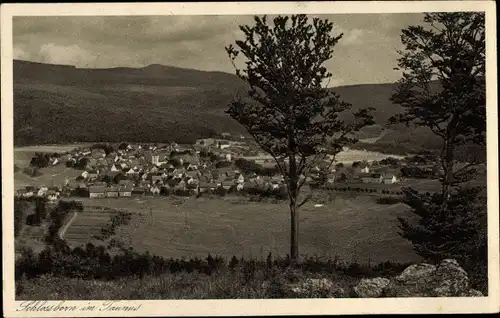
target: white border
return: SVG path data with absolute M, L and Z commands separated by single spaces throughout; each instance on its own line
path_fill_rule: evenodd
M 312 315 L 333 314 L 456 313 L 499 312 L 499 238 L 498 169 L 496 49 L 496 21 L 494 1 L 371 1 L 359 2 L 305 2 L 297 3 L 287 2 L 275 3 L 271 2 L 237 3 L 162 3 L 38 4 L 1 4 L 1 72 L 2 92 L 1 96 L 2 132 L 2 211 L 12 211 L 14 191 L 13 184 L 13 146 L 12 33 L 12 17 L 18 15 L 26 16 L 49 15 L 170 15 L 202 15 L 213 14 L 236 15 L 305 13 L 311 14 L 354 13 L 390 13 L 442 11 L 485 11 L 487 38 L 486 44 L 487 88 L 488 229 L 489 239 L 489 296 L 482 298 L 446 298 L 350 299 L 250 300 L 172 300 L 122 301 L 131 305 L 142 304 L 141 310 L 134 312 L 104 312 L 100 315 L 113 316 L 199 316 L 218 315 L 222 316 L 271 315 Z M 13 214 L 3 212 L 3 257 L 4 315 L 10 317 L 58 317 L 67 316 L 80 317 L 87 316 L 82 312 L 59 313 L 55 312 L 15 312 L 20 302 L 14 302 L 14 279 Z M 87 304 L 87 301 L 69 301 L 65 304 Z M 98 316 L 100 312 L 90 312 L 86 315 Z

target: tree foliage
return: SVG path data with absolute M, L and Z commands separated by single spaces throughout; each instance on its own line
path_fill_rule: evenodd
M 441 151 L 439 156 L 441 191 L 433 195 L 422 195 L 411 189 L 405 189 L 404 201 L 419 218 L 415 223 L 412 219 L 400 218 L 401 235 L 413 243 L 415 251 L 426 259 L 436 261 L 445 258 L 455 258 L 474 275 L 479 273 L 487 278 L 486 200 L 480 189 L 464 188 L 463 184 L 471 180 L 477 175 L 474 167 L 478 162 L 474 159 L 459 168 L 456 153 L 457 147 L 469 144 L 485 144 L 486 122 L 485 77 L 485 36 L 484 13 L 434 13 L 426 14 L 424 20 L 427 26 L 411 26 L 402 31 L 401 40 L 406 49 L 400 53 L 399 66 L 404 73 L 392 98 L 394 102 L 403 106 L 405 112 L 393 118 L 391 122 L 402 122 L 430 128 L 442 141 Z
M 443 191 L 446 198 L 453 187 L 471 179 L 468 169 L 478 162 L 472 160 L 466 168 L 455 169 L 456 163 L 455 155 L 457 147 L 468 143 L 485 144 L 486 122 L 485 78 L 485 34 L 484 13 L 461 13 L 430 13 L 425 15 L 424 21 L 428 27 L 420 26 L 411 26 L 402 31 L 401 40 L 406 49 L 400 52 L 401 57 L 398 61 L 399 68 L 404 73 L 391 100 L 404 107 L 405 112 L 392 118 L 390 122 L 402 122 L 430 128 L 442 141 L 440 159 L 443 170 Z
M 251 26 L 239 26 L 246 39 L 235 41 L 236 46 L 229 45 L 226 50 L 236 70 L 236 74 L 249 85 L 248 96 L 236 99 L 230 104 L 227 113 L 245 127 L 259 145 L 274 158 L 286 180 L 292 218 L 291 259 L 296 260 L 298 255 L 296 209 L 299 192 L 312 168 L 327 158 L 328 154 L 338 154 L 345 144 L 357 142 L 350 134 L 373 122 L 368 109 L 356 111 L 351 122 L 346 122 L 339 119 L 339 114 L 350 109 L 350 105 L 340 100 L 339 95 L 325 88 L 325 84 L 332 76 L 324 65 L 333 55 L 335 45 L 341 40 L 342 34 L 332 37 L 333 25 L 330 21 L 314 18 L 310 24 L 306 15 L 277 16 L 269 24 L 266 16 L 254 18 L 255 24 Z M 236 66 L 240 54 L 244 56 L 245 68 L 241 69 Z

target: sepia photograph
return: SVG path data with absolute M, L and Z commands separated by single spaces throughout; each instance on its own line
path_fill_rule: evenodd
M 12 282 L 11 315 L 147 315 L 145 301 L 188 300 L 232 300 L 348 299 L 352 301 L 393 299 L 422 301 L 452 298 L 464 304 L 471 300 L 484 301 L 475 311 L 498 309 L 498 172 L 495 7 L 492 1 L 446 2 L 437 11 L 430 2 L 398 3 L 401 10 L 385 11 L 367 2 L 366 12 L 358 12 L 347 2 L 340 4 L 282 4 L 267 11 L 263 3 L 238 3 L 240 12 L 220 4 L 210 11 L 205 4 L 182 4 L 135 11 L 124 5 L 122 14 L 111 6 L 84 4 L 81 11 L 61 3 L 61 13 L 37 13 L 29 6 L 2 6 L 2 153 L 3 257 L 13 263 L 3 270 Z

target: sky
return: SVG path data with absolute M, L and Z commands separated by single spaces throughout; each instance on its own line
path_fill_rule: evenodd
M 253 22 L 253 16 L 232 16 L 215 15 L 211 16 L 75 16 L 13 17 L 13 53 L 15 59 L 54 64 L 67 64 L 82 68 L 139 67 L 157 64 L 211 71 L 235 72 L 223 47 L 243 39 L 243 33 L 239 29 L 239 25 L 247 25 Z M 397 81 L 401 74 L 393 68 L 397 66 L 398 50 L 402 48 L 400 37 L 401 30 L 410 25 L 420 24 L 423 19 L 422 14 L 343 14 L 317 16 L 330 20 L 335 26 L 331 34 L 335 36 L 343 32 L 343 37 L 335 47 L 332 59 L 327 62 L 326 66 L 333 76 L 328 86 L 374 83 L 388 83 Z

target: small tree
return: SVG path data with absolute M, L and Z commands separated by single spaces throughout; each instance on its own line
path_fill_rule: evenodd
M 15 197 L 14 202 L 14 233 L 16 238 L 20 233 L 22 229 L 25 216 L 27 207 L 27 203 L 23 200 Z
M 43 198 L 37 198 L 35 201 L 35 222 L 38 226 L 40 224 L 42 220 L 44 220 L 47 216 L 46 203 L 46 199 L 42 197 Z
M 297 208 L 307 201 L 298 202 L 299 193 L 312 168 L 327 158 L 329 154 L 335 156 L 345 144 L 357 142 L 350 134 L 373 122 L 367 108 L 354 113 L 354 120 L 348 123 L 339 119 L 339 114 L 349 109 L 350 105 L 340 100 L 338 95 L 324 87 L 325 82 L 332 76 L 323 64 L 332 57 L 334 46 L 341 40 L 342 34 L 332 37 L 333 23 L 315 17 L 310 24 L 306 15 L 295 15 L 291 17 L 278 15 L 269 26 L 266 16 L 254 18 L 255 22 L 254 26 L 239 26 L 246 39 L 235 41 L 237 48 L 230 44 L 226 50 L 236 70 L 236 74 L 249 85 L 248 98 L 236 98 L 229 106 L 227 113 L 245 127 L 261 148 L 273 157 L 286 181 L 291 217 L 290 259 L 292 264 L 298 261 L 298 219 Z M 236 59 L 240 53 L 245 56 L 246 67 L 243 71 L 236 66 Z

